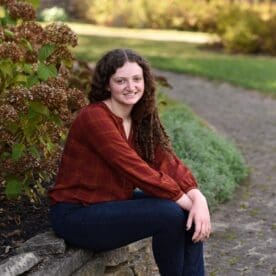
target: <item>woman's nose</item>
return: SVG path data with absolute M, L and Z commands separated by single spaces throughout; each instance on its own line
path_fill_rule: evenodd
M 127 84 L 127 88 L 130 92 L 131 91 L 135 90 L 135 83 L 131 81 L 130 80 Z

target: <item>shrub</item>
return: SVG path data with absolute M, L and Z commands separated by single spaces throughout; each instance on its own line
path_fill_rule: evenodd
M 35 22 L 35 11 L 29 3 L 12 0 L 1 1 L 4 15 L 1 19 L 0 32 L 0 147 L 0 191 L 4 189 L 8 198 L 16 198 L 22 195 L 27 195 L 33 201 L 39 199 L 39 195 L 44 193 L 43 182 L 49 181 L 55 173 L 61 150 L 61 145 L 75 112 L 86 103 L 84 95 L 81 91 L 68 87 L 68 79 L 70 75 L 68 68 L 72 65 L 72 55 L 67 46 L 77 46 L 77 37 L 65 24 L 51 24 L 43 28 Z
M 68 15 L 64 9 L 59 7 L 53 7 L 51 8 L 45 9 L 40 12 L 38 19 L 41 21 L 47 22 L 60 21 L 67 21 L 69 17 L 68 16 Z
M 264 22 L 263 30 L 260 39 L 261 51 L 272 55 L 276 55 L 276 12 L 274 15 L 270 17 L 267 21 Z
M 198 119 L 183 105 L 179 105 L 171 109 L 167 109 L 162 115 L 162 119 L 171 138 L 175 150 L 180 157 L 192 170 L 195 175 L 202 190 L 206 196 L 211 207 L 215 208 L 218 204 L 231 198 L 235 187 L 247 176 L 248 172 L 241 154 L 231 142 L 219 136 L 207 127 L 203 127 L 202 122 Z
M 262 34 L 264 24 L 258 13 L 251 10 L 243 10 L 236 6 L 230 6 L 229 9 L 223 11 L 219 14 L 217 26 L 217 30 L 221 37 L 222 42 L 225 48 L 228 52 L 241 53 L 256 53 L 260 51 L 261 47 L 261 43 L 260 38 Z

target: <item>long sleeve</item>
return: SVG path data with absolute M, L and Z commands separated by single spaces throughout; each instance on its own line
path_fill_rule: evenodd
M 167 174 L 162 171 L 155 170 L 146 163 L 127 142 L 118 129 L 114 121 L 109 117 L 103 108 L 87 108 L 79 114 L 76 124 L 79 124 L 82 137 L 82 142 L 91 150 L 97 152 L 98 155 L 108 163 L 108 165 L 121 174 L 125 176 L 126 180 L 134 184 L 145 191 L 155 196 L 175 200 L 179 199 L 183 193 L 176 181 Z
M 155 152 L 155 168 L 160 171 L 165 172 L 163 173 L 167 174 L 177 182 L 183 192 L 186 193 L 190 190 L 198 187 L 196 180 L 189 168 L 174 154 L 170 154 L 161 149 L 160 145 Z

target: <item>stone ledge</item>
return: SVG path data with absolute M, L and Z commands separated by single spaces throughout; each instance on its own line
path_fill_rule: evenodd
M 120 248 L 114 250 L 98 253 L 93 253 L 92 251 L 75 248 L 67 245 L 64 240 L 57 237 L 53 231 L 49 231 L 31 238 L 15 251 L 19 254 L 3 261 L 0 265 L 0 276 L 14 276 L 22 274 L 30 276 L 88 276 L 92 275 L 99 276 L 135 276 L 153 275 L 149 272 L 153 266 L 157 272 L 151 250 L 151 238 L 141 240 Z M 159 275 L 156 271 L 155 275 Z

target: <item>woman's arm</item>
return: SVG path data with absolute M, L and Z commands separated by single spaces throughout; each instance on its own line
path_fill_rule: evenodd
M 115 122 L 105 110 L 100 107 L 96 107 L 90 108 L 89 106 L 80 113 L 75 124 L 80 132 L 78 135 L 80 140 L 79 142 L 89 150 L 96 152 L 102 159 L 106 161 L 108 165 L 125 177 L 127 182 L 131 183 L 145 191 L 157 197 L 175 200 L 179 199 L 183 194 L 183 192 L 175 181 L 175 180 L 165 173 L 154 169 L 149 166 L 127 142 L 120 132 Z

